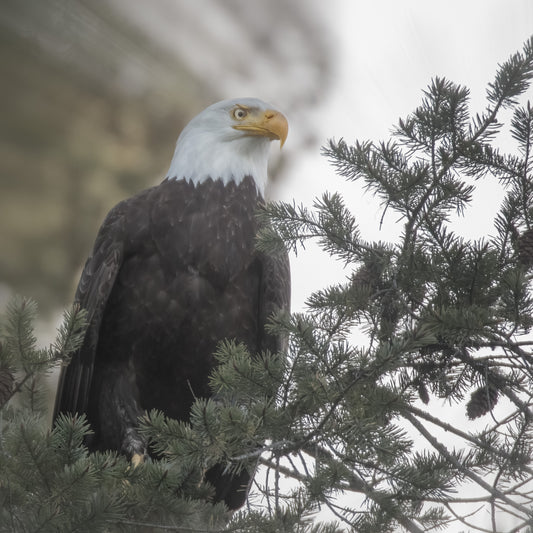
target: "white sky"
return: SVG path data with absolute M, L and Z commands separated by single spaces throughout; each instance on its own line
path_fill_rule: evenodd
M 471 109 L 481 113 L 485 106 L 485 89 L 494 76 L 497 66 L 518 50 L 533 32 L 533 0 L 373 0 L 334 0 L 327 3 L 326 19 L 336 40 L 334 44 L 339 56 L 332 90 L 314 112 L 316 133 L 323 145 L 329 138 L 343 138 L 349 142 L 357 140 L 386 140 L 400 117 L 405 117 L 421 103 L 422 92 L 436 75 L 471 88 Z M 349 184 L 335 174 L 333 169 L 316 147 L 302 154 L 294 154 L 287 188 L 282 191 L 283 198 L 308 205 L 325 190 L 341 190 L 357 218 L 364 236 L 378 240 L 393 240 L 402 228 L 392 213 L 385 218 L 383 227 L 379 230 L 382 211 L 370 194 L 363 194 L 359 184 Z M 303 253 L 292 261 L 293 283 L 293 309 L 299 309 L 311 291 L 343 278 L 342 269 L 323 254 Z M 479 184 L 473 208 L 467 212 L 461 230 L 474 237 L 478 237 L 492 230 L 492 216 L 499 206 L 501 191 L 493 184 Z M 291 133 L 298 133 L 298 124 L 291 121 Z M 286 146 L 290 151 L 290 136 Z M 531 90 L 528 96 L 533 101 Z

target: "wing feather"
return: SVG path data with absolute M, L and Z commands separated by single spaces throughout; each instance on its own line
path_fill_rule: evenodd
M 74 301 L 87 312 L 88 326 L 82 346 L 72 357 L 67 366 L 62 367 L 59 379 L 54 412 L 54 421 L 59 413 L 86 413 L 88 405 L 100 326 L 105 307 L 123 261 L 124 251 L 124 243 L 122 225 L 124 202 L 114 208 L 109 214 L 101 227 L 94 246 L 93 252 L 86 263 L 79 282 Z

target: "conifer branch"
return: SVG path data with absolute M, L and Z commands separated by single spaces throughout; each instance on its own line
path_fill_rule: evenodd
M 531 512 L 528 508 L 510 498 L 503 492 L 489 484 L 482 478 L 475 474 L 473 470 L 465 467 L 447 450 L 445 446 L 441 443 L 414 417 L 405 412 L 404 416 L 417 430 L 422 435 L 428 440 L 434 448 L 465 476 L 469 478 L 494 497 L 499 499 L 514 508 L 522 512 L 527 516 Z
M 462 439 L 466 442 L 469 442 L 480 449 L 484 450 L 489 453 L 497 455 L 506 460 L 513 460 L 512 455 L 497 447 L 491 445 L 470 434 L 460 430 L 455 426 L 431 415 L 425 411 L 411 404 L 403 407 L 408 411 L 414 415 L 427 421 L 443 429 L 449 433 L 454 434 Z M 523 466 L 523 472 L 528 474 L 533 477 L 533 468 L 527 466 Z

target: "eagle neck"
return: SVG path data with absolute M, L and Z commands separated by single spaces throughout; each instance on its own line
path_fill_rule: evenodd
M 168 179 L 184 179 L 198 185 L 209 179 L 222 181 L 224 185 L 234 182 L 238 185 L 247 177 L 252 177 L 258 193 L 264 198 L 268 177 L 267 167 L 270 142 L 267 138 L 249 137 L 232 138 L 224 142 L 219 139 L 213 139 L 207 134 L 189 135 L 179 137 L 167 176 Z

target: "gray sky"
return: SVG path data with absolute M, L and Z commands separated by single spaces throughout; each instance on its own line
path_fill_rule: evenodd
M 421 102 L 422 92 L 436 75 L 471 88 L 471 109 L 481 113 L 485 106 L 485 90 L 495 73 L 497 65 L 521 48 L 526 39 L 533 33 L 533 0 L 449 0 L 445 2 L 433 0 L 335 0 L 328 3 L 325 19 L 337 41 L 333 43 L 339 54 L 331 92 L 314 110 L 314 132 L 323 145 L 329 138 L 343 138 L 348 141 L 363 140 L 386 140 L 400 117 L 405 117 Z M 338 177 L 317 148 L 291 155 L 292 164 L 287 188 L 282 193 L 283 198 L 308 205 L 325 190 L 341 190 L 356 215 L 364 236 L 370 239 L 391 240 L 402 230 L 392 213 L 386 217 L 380 231 L 379 226 L 382 213 L 379 204 L 368 194 L 364 194 L 358 184 L 348 184 Z M 299 309 L 311 291 L 343 278 L 342 269 L 328 257 L 319 253 L 311 245 L 309 253 L 302 253 L 292 261 L 293 279 L 293 308 Z M 468 211 L 460 225 L 465 236 L 478 237 L 492 230 L 492 213 L 499 207 L 502 192 L 495 183 L 479 183 L 473 207 Z M 292 120 L 291 135 L 299 134 L 298 123 Z M 512 149 L 512 143 L 507 142 L 503 145 Z M 531 90 L 525 98 L 533 99 Z M 290 138 L 286 150 L 291 149 Z

